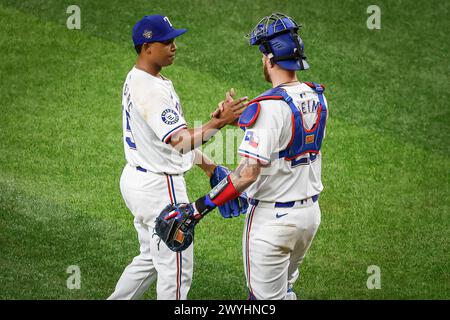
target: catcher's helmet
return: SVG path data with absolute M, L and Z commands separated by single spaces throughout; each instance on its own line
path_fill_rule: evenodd
M 304 51 L 304 45 L 302 40 L 297 33 L 300 27 L 293 19 L 281 13 L 274 13 L 269 16 L 263 18 L 246 37 L 249 38 L 250 45 L 259 45 L 259 50 L 270 58 L 272 62 L 277 64 L 282 68 L 288 70 L 305 70 L 309 68 Z

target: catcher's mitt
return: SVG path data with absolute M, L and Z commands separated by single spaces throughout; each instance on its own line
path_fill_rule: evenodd
M 182 251 L 189 247 L 193 240 L 194 236 L 194 228 L 198 220 L 194 216 L 195 211 L 192 205 L 187 203 L 180 203 L 178 204 L 171 204 L 165 207 L 155 220 L 155 226 L 154 231 L 167 246 L 167 247 L 173 251 Z

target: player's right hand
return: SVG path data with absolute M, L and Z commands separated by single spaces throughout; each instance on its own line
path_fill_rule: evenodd
M 225 100 L 220 102 L 217 109 L 211 114 L 212 117 L 217 118 L 223 120 L 227 124 L 235 124 L 244 110 L 246 106 L 246 102 L 248 99 L 248 97 L 243 97 L 239 99 L 234 100 L 235 92 L 233 88 L 231 90 L 227 91 L 225 96 Z
M 225 100 L 222 101 L 218 103 L 217 109 L 213 112 L 211 114 L 211 118 L 216 118 L 224 109 L 223 103 L 227 100 L 227 101 L 231 101 L 233 100 L 235 95 L 235 91 L 234 88 L 231 88 L 230 90 L 226 92 L 225 96 Z

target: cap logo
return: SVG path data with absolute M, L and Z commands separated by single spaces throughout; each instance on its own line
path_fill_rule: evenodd
M 145 30 L 142 35 L 143 35 L 143 37 L 147 39 L 151 39 L 153 34 L 152 35 L 152 31 L 148 30 Z
M 169 27 L 173 27 L 172 24 L 167 16 L 166 15 L 163 19 L 171 26 Z

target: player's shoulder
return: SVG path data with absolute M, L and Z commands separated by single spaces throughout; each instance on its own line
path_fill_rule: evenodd
M 133 67 L 133 69 L 129 72 L 128 76 L 128 80 L 132 82 L 134 84 L 138 84 L 142 83 L 146 85 L 151 89 L 152 88 L 159 88 L 164 87 L 163 81 L 160 79 L 146 72 L 135 67 Z
M 309 82 L 304 82 L 302 84 L 306 93 L 310 96 L 313 96 L 317 101 L 317 99 L 323 101 L 328 107 L 328 103 L 325 94 L 325 85 L 321 83 Z
M 326 102 L 325 93 L 324 95 L 325 89 L 325 85 L 320 83 L 310 82 L 302 82 L 300 85 L 287 89 L 288 94 L 289 94 L 294 97 L 296 96 L 300 96 L 300 100 L 320 100 L 322 97 Z
M 308 92 L 315 92 L 313 88 L 314 87 L 312 87 L 306 83 L 304 82 L 302 82 L 299 87 L 299 91 Z
M 278 122 L 278 118 L 282 118 L 283 112 L 283 105 L 285 104 L 281 96 L 265 96 L 261 95 L 256 98 L 252 100 L 248 103 L 246 108 L 240 117 L 238 123 L 241 128 L 245 128 L 254 126 L 258 119 L 258 123 L 265 122 L 271 123 Z
M 134 67 L 129 73 L 127 79 L 130 89 L 132 94 L 135 99 L 148 99 L 150 96 L 152 99 L 163 98 L 166 96 L 170 97 L 170 92 L 168 88 L 164 85 L 163 81 L 145 72 Z
M 305 92 L 306 93 L 314 93 L 317 95 L 321 94 L 324 95 L 325 89 L 326 88 L 324 84 L 320 83 L 312 82 L 305 82 L 301 83 L 301 90 Z
M 311 82 L 302 82 L 302 85 L 306 86 L 310 88 L 316 92 L 321 93 L 324 91 L 325 91 L 325 85 L 323 83 Z

